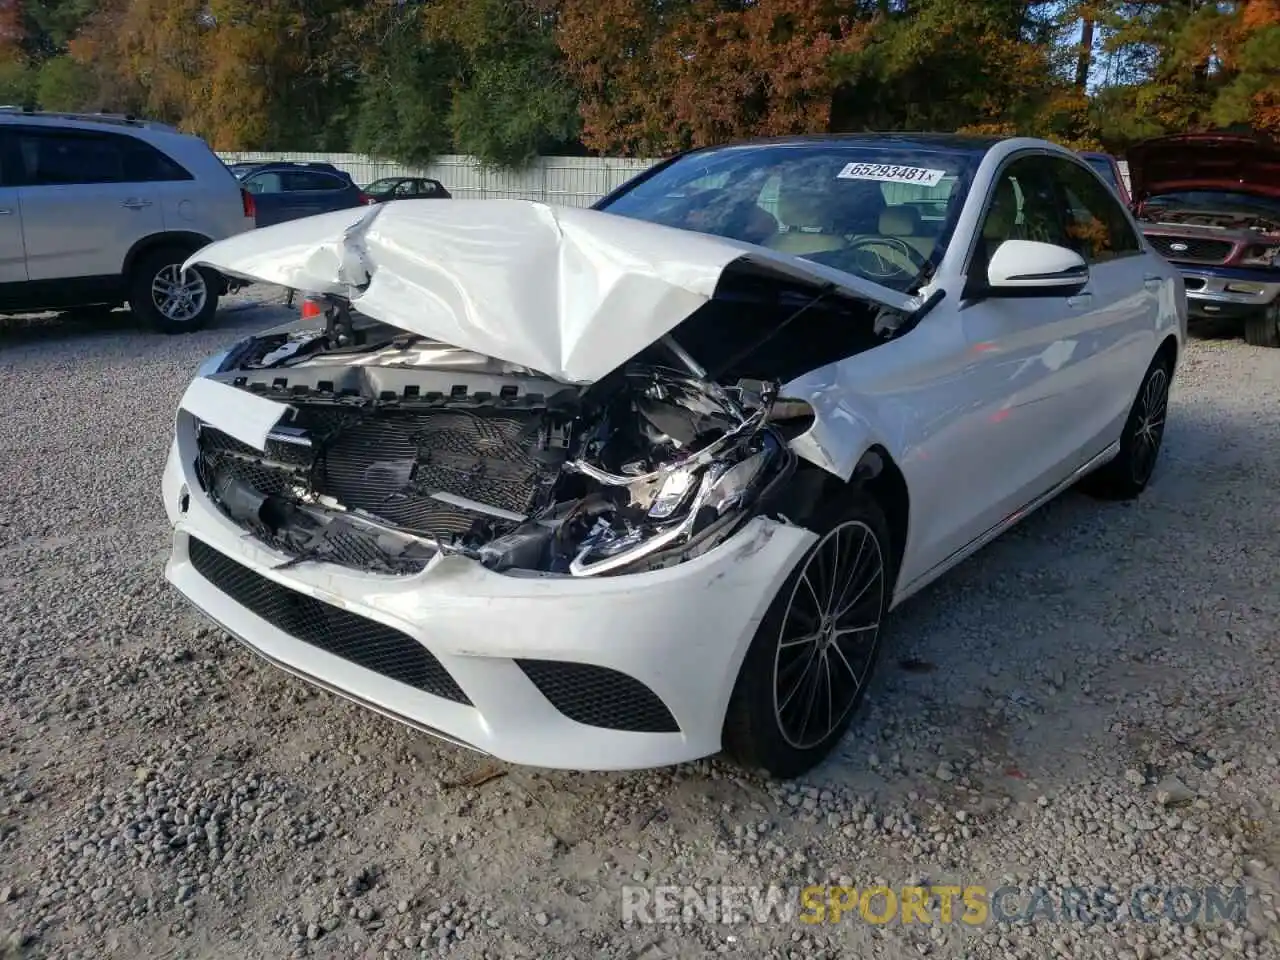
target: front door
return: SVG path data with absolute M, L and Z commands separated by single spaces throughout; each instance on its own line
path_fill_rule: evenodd
M 914 534 L 921 558 L 938 564 L 1008 518 L 1060 482 L 1094 452 L 1088 448 L 1098 417 L 1090 408 L 1100 400 L 1098 390 L 1105 379 L 1098 328 L 1106 325 L 1110 292 L 1099 290 L 1092 279 L 1081 291 L 1012 297 L 977 294 L 964 297 L 958 314 L 967 360 L 952 382 L 954 406 L 949 429 L 940 430 L 924 454 L 932 461 L 948 465 L 949 483 L 954 490 L 956 509 L 936 509 L 921 517 L 923 527 Z M 988 259 L 1005 240 L 1024 239 L 1069 246 L 1060 203 L 1061 192 L 1049 157 L 1034 155 L 1013 158 L 999 174 L 967 272 L 971 289 L 979 290 L 974 278 L 985 278 Z
M 0 187 L 0 284 L 19 283 L 27 280 L 21 211 L 19 206 L 17 188 Z
M 120 277 L 128 251 L 139 239 L 163 231 L 162 211 L 152 183 L 127 181 L 132 138 L 104 132 L 29 127 L 14 130 L 21 165 L 18 201 L 21 208 L 28 277 L 31 281 L 93 278 L 107 280 Z

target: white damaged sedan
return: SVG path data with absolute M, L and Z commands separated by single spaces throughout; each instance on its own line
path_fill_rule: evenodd
M 785 778 L 817 764 L 840 739 L 867 688 L 889 610 L 1078 480 L 1105 497 L 1135 497 L 1153 474 L 1187 315 L 1178 271 L 1153 252 L 1108 187 L 1072 153 L 1040 140 L 871 135 L 776 140 L 694 151 L 661 163 L 587 211 L 519 201 L 388 204 L 297 220 L 208 245 L 186 264 L 302 290 L 320 315 L 246 340 L 207 362 L 182 399 L 162 494 L 175 534 L 166 577 L 197 607 L 259 654 L 290 672 L 429 733 L 515 763 L 570 769 L 626 769 L 671 764 L 724 751 Z

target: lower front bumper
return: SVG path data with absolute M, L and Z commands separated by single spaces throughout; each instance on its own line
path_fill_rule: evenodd
M 165 576 L 200 610 L 263 657 L 289 671 L 403 722 L 510 762 L 563 769 L 606 770 L 662 766 L 718 752 L 725 710 L 746 648 L 781 582 L 816 538 L 807 531 L 759 517 L 713 551 L 675 567 L 645 573 L 588 579 L 509 576 L 495 573 L 463 557 L 441 557 L 414 577 L 381 576 L 317 562 L 279 569 L 287 559 L 248 537 L 218 511 L 184 469 L 175 443 L 165 474 L 164 497 L 176 530 Z M 670 714 L 672 733 L 617 729 L 617 676 L 650 692 Z M 387 669 L 388 657 L 415 653 L 415 643 L 445 672 L 461 697 L 406 682 L 404 669 Z M 232 563 L 235 573 L 283 602 L 286 616 L 222 577 L 221 587 L 208 579 L 210 555 Z M 386 643 L 398 636 L 398 650 L 373 657 L 358 649 L 359 643 Z M 592 725 L 601 718 L 615 728 Z
M 1197 319 L 1241 318 L 1263 310 L 1280 298 L 1280 276 L 1273 271 L 1264 272 L 1235 270 L 1227 268 L 1201 269 L 1180 268 L 1184 279 L 1190 317 Z

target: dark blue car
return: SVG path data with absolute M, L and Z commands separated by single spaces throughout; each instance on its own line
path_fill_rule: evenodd
M 270 162 L 266 163 L 235 163 L 230 168 L 253 198 L 258 226 L 265 226 L 322 213 L 364 205 L 370 201 L 348 174 L 328 163 Z

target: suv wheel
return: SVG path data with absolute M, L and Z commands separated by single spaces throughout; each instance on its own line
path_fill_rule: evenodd
M 164 248 L 146 254 L 139 259 L 129 280 L 129 302 L 133 312 L 159 331 L 169 334 L 194 331 L 207 324 L 216 310 L 219 290 L 217 278 L 212 272 L 198 268 L 184 271 L 182 266 L 188 254 L 180 248 Z
M 1246 341 L 1249 345 L 1275 348 L 1280 346 L 1280 296 L 1263 311 L 1252 315 L 1246 318 L 1244 332 Z

